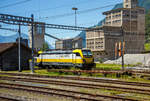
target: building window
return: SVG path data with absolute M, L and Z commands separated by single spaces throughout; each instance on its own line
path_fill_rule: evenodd
M 37 34 L 42 34 L 42 27 L 43 26 L 39 25 L 37 27 Z
M 140 15 L 141 14 L 144 14 L 145 13 L 144 10 L 139 10 Z

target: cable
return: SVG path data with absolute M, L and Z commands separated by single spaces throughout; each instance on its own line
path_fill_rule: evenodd
M 48 10 L 54 10 L 59 8 L 63 8 L 68 6 L 81 4 L 86 2 L 87 4 L 87 0 L 86 0 L 82 2 L 80 1 L 76 3 L 71 4 L 61 5 L 54 7 L 42 9 L 40 9 L 40 12 Z M 36 11 L 29 11 L 32 12 L 39 12 L 39 10 L 34 10 Z
M 24 3 L 31 1 L 32 0 L 25 0 L 23 1 L 17 2 L 12 4 L 4 5 L 6 6 L 1 6 L 0 9 L 5 8 L 12 6 L 13 6 Z
M 5 30 L 16 32 L 18 32 L 18 29 L 14 29 L 8 28 L 0 28 L 0 29 Z
M 110 5 L 109 5 L 101 7 L 94 8 L 81 11 L 78 11 L 77 14 L 81 14 L 90 12 L 101 9 L 109 7 L 116 5 L 117 4 L 112 4 Z M 54 19 L 63 17 L 70 16 L 74 15 L 74 13 L 67 13 L 63 14 L 52 16 L 40 18 L 43 19 Z

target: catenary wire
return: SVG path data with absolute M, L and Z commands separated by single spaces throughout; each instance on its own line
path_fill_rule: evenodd
M 80 14 L 92 12 L 97 10 L 110 7 L 115 5 L 117 4 L 110 4 L 112 5 L 108 5 L 106 6 L 100 7 L 89 9 L 84 10 L 82 11 L 78 11 L 77 14 Z M 74 15 L 74 13 L 64 13 L 66 14 L 61 14 L 47 17 L 40 18 L 43 19 L 55 19 L 63 17 L 70 16 Z
M 32 0 L 23 0 L 25 1 L 21 1 L 11 4 L 5 5 L 0 7 L 0 9 L 9 7 L 17 5 L 31 1 Z

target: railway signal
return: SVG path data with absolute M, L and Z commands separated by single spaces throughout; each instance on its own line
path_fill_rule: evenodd
M 122 68 L 124 71 L 124 61 L 125 47 L 125 42 L 123 41 L 119 42 L 116 42 L 115 45 L 115 58 L 117 59 L 118 54 L 120 56 L 118 57 L 122 57 Z M 119 46 L 119 47 L 118 48 L 118 46 Z
M 115 43 L 115 59 L 117 59 L 117 52 L 118 54 L 117 49 L 118 43 Z
M 119 51 L 118 49 L 119 53 L 119 56 L 121 56 L 121 52 L 122 54 L 121 49 L 122 44 L 123 43 L 119 42 Z
M 119 54 L 120 58 L 123 54 L 124 56 L 125 50 L 125 42 L 119 42 L 117 43 L 116 41 L 115 46 L 115 56 L 116 58 Z M 119 48 L 118 46 L 119 44 Z

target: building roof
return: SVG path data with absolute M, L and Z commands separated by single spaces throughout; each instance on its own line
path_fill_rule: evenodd
M 0 54 L 18 45 L 18 43 L 0 43 Z M 31 49 L 23 44 L 20 45 L 26 48 L 31 51 Z M 36 52 L 35 51 L 35 53 L 36 53 Z
M 99 26 L 101 27 L 97 27 L 87 31 L 88 32 L 89 31 L 102 32 L 105 34 L 103 35 L 112 36 L 118 36 L 122 35 L 122 27 L 120 26 Z
M 83 38 L 79 36 L 77 37 L 76 37 L 72 40 L 79 40 Z
M 103 15 L 106 15 L 114 12 L 118 12 L 124 10 L 130 10 L 141 9 L 145 9 L 142 7 L 138 7 L 134 8 L 122 8 L 114 9 L 109 11 L 103 12 Z
M 14 46 L 15 43 L 0 43 L 0 53 L 1 53 Z
M 60 39 L 64 41 L 65 40 L 72 40 L 74 38 L 63 38 L 65 39 Z
M 121 26 L 108 26 L 102 25 L 104 26 L 100 26 L 88 29 L 87 31 L 104 31 L 107 30 L 105 31 L 112 29 L 117 29 L 121 30 Z

